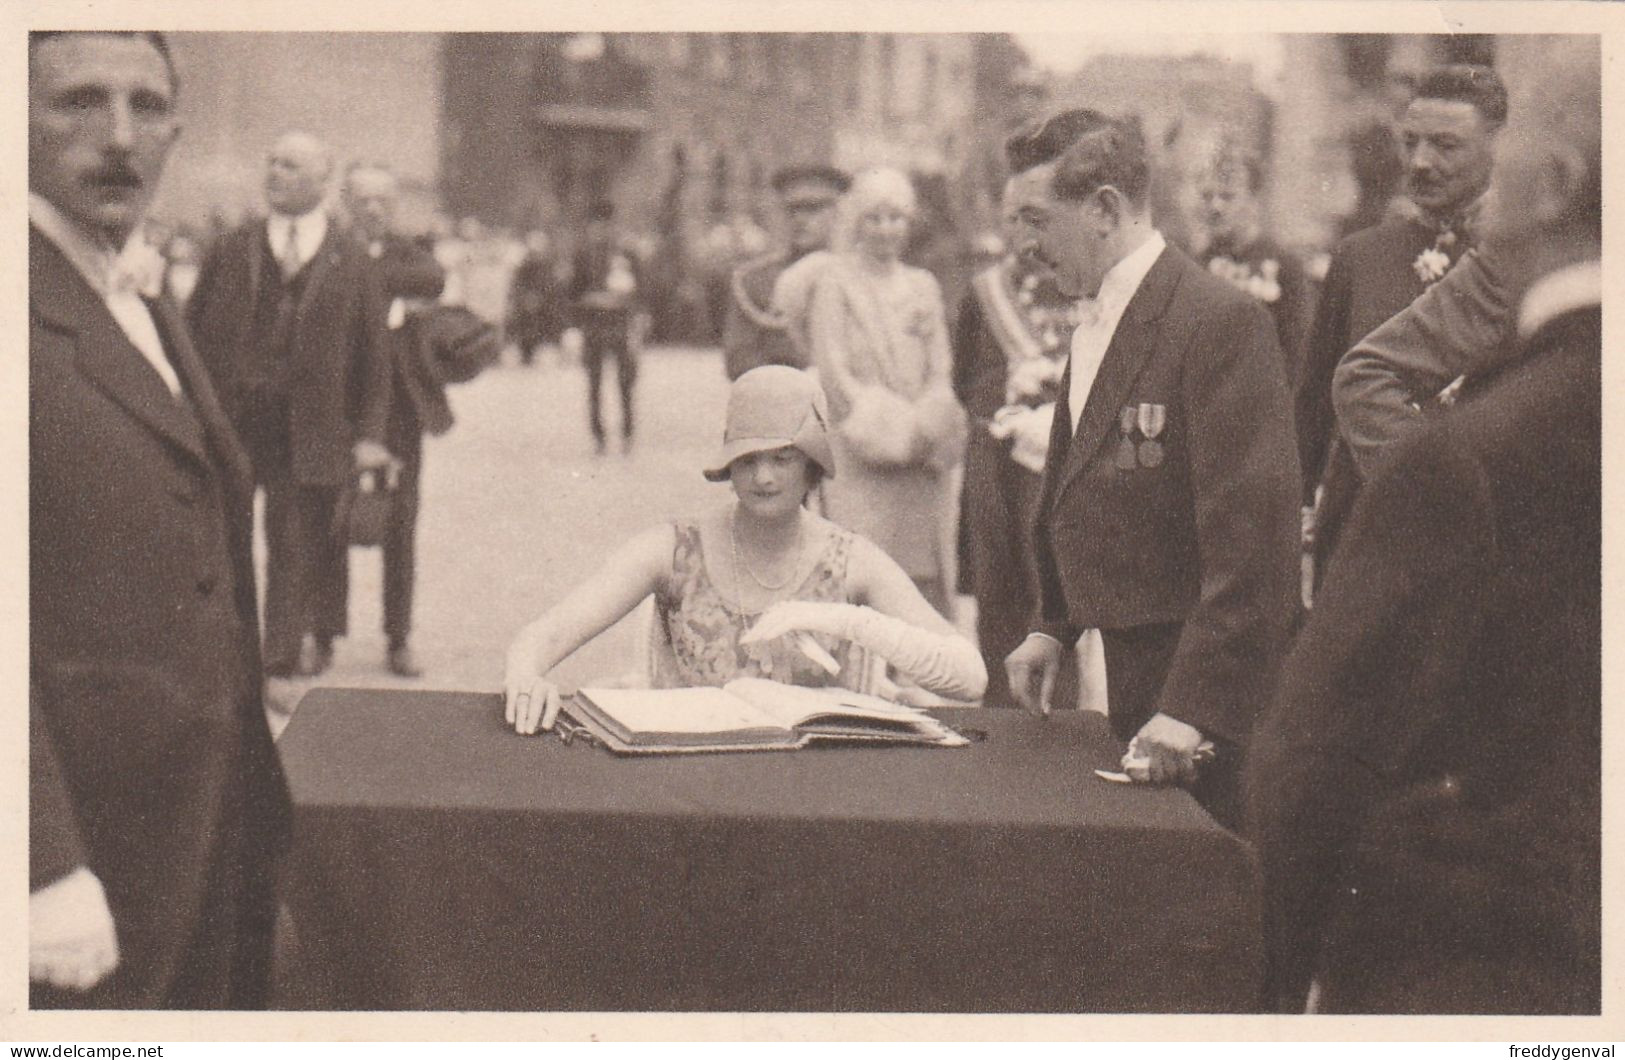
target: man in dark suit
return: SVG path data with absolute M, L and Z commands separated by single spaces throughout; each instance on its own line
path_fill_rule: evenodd
M 1056 407 L 1036 519 L 1034 544 L 1040 579 L 1041 626 L 1006 659 L 1011 689 L 1025 705 L 1046 710 L 1063 651 L 1085 628 L 1100 628 L 1105 652 L 1108 708 L 1113 728 L 1147 763 L 1130 773 L 1140 780 L 1187 783 L 1220 820 L 1235 820 L 1234 787 L 1241 752 L 1267 693 L 1293 617 L 1297 527 L 1296 472 L 1287 386 L 1272 320 L 1256 302 L 1165 244 L 1148 217 L 1146 152 L 1137 125 L 1078 109 L 1012 138 L 1010 203 L 1021 226 L 1019 248 L 1051 269 L 1063 291 L 1083 298 Z M 1203 741 L 1214 744 L 1214 760 L 1197 770 Z
M 615 359 L 621 407 L 623 453 L 630 450 L 634 429 L 634 393 L 640 352 L 648 321 L 643 309 L 644 296 L 641 271 L 634 255 L 624 246 L 614 227 L 614 205 L 603 201 L 591 205 L 585 239 L 573 258 L 569 295 L 573 323 L 583 337 L 582 359 L 588 375 L 589 424 L 598 454 L 606 451 L 606 436 L 602 417 L 601 382 L 605 357 Z
M 431 248 L 391 230 L 398 188 L 394 175 L 384 166 L 369 164 L 350 168 L 344 188 L 346 206 L 377 272 L 378 285 L 388 304 L 385 343 L 391 368 L 391 401 L 385 443 L 392 457 L 393 487 L 383 545 L 383 624 L 388 643 L 387 666 L 395 674 L 413 679 L 423 674 L 409 644 L 415 579 L 416 524 L 419 505 L 424 433 L 443 435 L 453 423 L 442 382 L 416 326 L 415 315 L 440 295 L 446 277 Z
M 1393 216 L 1342 241 L 1333 252 L 1296 384 L 1295 413 L 1305 509 L 1313 509 L 1313 550 L 1317 583 L 1328 562 L 1359 485 L 1358 471 L 1350 453 L 1338 440 L 1332 393 L 1334 369 L 1354 344 L 1403 309 L 1453 266 L 1473 241 L 1474 217 L 1489 180 L 1494 138 L 1507 116 L 1506 92 L 1495 72 L 1484 66 L 1445 66 L 1424 78 L 1401 123 L 1408 200 Z
M 264 716 L 250 538 L 250 469 L 173 305 L 145 289 L 121 263 L 143 246 L 136 233 L 177 132 L 174 73 L 164 40 L 154 33 L 32 33 L 29 44 L 29 350 L 30 830 L 29 969 L 32 1007 L 141 1008 L 250 1008 L 265 1004 L 274 909 L 272 870 L 288 831 L 288 796 Z
M 851 183 L 846 174 L 830 166 L 790 166 L 776 172 L 770 180 L 786 223 L 787 246 L 739 266 L 731 272 L 731 291 L 722 340 L 726 373 L 731 382 L 750 369 L 766 364 L 783 364 L 800 368 L 806 367 L 806 352 L 798 350 L 773 307 L 773 290 L 783 270 L 810 252 L 827 248 L 832 234 L 837 201 Z
M 385 310 L 366 248 L 332 222 L 322 204 L 333 164 L 326 148 L 312 136 L 296 132 L 281 136 L 270 153 L 265 190 L 272 213 L 225 236 L 205 262 L 187 310 L 194 335 L 232 421 L 247 448 L 266 499 L 267 581 L 264 648 L 267 672 L 276 676 L 315 675 L 331 664 L 333 639 L 347 630 L 348 541 L 335 519 L 340 496 L 358 470 L 382 468 L 390 457 L 383 441 L 391 384 L 390 366 L 382 338 Z
M 1484 236 L 1517 307 L 1520 360 L 1430 424 L 1399 442 L 1363 491 L 1326 580 L 1325 602 L 1313 611 L 1283 671 L 1278 697 L 1259 725 L 1248 777 L 1249 806 L 1266 876 L 1267 922 L 1277 1005 L 1298 1012 L 1315 976 L 1321 1011 L 1440 1013 L 1597 1013 L 1600 1004 L 1601 154 L 1600 54 L 1595 38 L 1576 37 L 1524 56 L 1529 77 L 1499 146 Z

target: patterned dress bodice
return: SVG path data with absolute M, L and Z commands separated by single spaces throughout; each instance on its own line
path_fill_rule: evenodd
M 823 634 L 811 634 L 841 665 L 841 674 L 834 678 L 782 637 L 765 644 L 739 645 L 739 638 L 755 624 L 762 611 L 742 611 L 735 600 L 724 597 L 706 568 L 698 525 L 678 523 L 671 581 L 655 594 L 656 634 L 667 650 L 656 650 L 652 681 L 656 687 L 719 686 L 738 677 L 759 677 L 802 686 L 840 685 L 853 688 L 863 673 L 863 661 L 849 643 Z M 852 532 L 834 527 L 812 570 L 796 588 L 779 599 L 849 603 L 847 571 L 853 539 Z

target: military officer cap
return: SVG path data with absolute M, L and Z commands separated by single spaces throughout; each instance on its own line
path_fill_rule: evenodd
M 850 177 L 838 168 L 825 165 L 794 165 L 781 168 L 772 175 L 770 183 L 776 193 L 789 205 L 805 202 L 826 203 L 845 193 L 850 185 Z

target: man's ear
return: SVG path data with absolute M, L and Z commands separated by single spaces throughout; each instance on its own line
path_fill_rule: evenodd
M 1549 145 L 1540 165 L 1536 199 L 1534 206 L 1537 221 L 1542 225 L 1555 225 L 1567 219 L 1569 214 L 1578 207 L 1589 178 L 1589 167 L 1581 152 L 1562 142 L 1554 142 Z
M 1114 231 L 1122 226 L 1130 210 L 1130 204 L 1121 191 L 1114 186 L 1107 184 L 1095 190 L 1091 195 L 1089 200 L 1098 220 L 1097 226 L 1103 235 Z

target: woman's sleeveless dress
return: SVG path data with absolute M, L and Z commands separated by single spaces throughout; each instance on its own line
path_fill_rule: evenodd
M 739 645 L 739 638 L 752 627 L 763 612 L 741 610 L 736 600 L 724 597 L 706 568 L 699 527 L 692 523 L 678 523 L 671 581 L 654 594 L 655 616 L 652 633 L 651 686 L 656 687 L 719 686 L 738 677 L 759 677 L 802 686 L 835 685 L 865 692 L 870 681 L 870 655 L 850 643 L 819 633 L 809 634 L 842 665 L 840 674 L 834 677 L 794 647 L 787 636 L 759 645 Z M 854 538 L 850 531 L 834 526 L 809 575 L 784 600 L 849 603 L 848 564 Z

